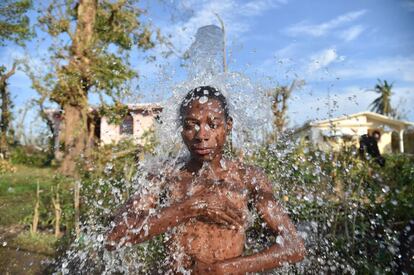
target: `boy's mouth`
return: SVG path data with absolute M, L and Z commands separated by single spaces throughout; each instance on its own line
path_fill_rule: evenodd
M 211 153 L 212 149 L 210 148 L 197 148 L 193 147 L 193 152 L 194 152 L 198 155 L 207 155 Z

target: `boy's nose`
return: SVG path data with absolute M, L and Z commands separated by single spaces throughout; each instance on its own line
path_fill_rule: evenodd
M 208 140 L 210 136 L 210 130 L 208 125 L 200 125 L 198 131 L 196 131 L 196 139 L 203 140 Z

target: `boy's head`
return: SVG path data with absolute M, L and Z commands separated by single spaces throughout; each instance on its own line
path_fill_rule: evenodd
M 380 131 L 376 130 L 372 132 L 372 135 L 377 142 L 380 140 L 381 136 L 381 135 Z
M 179 112 L 181 121 L 183 128 L 182 133 L 182 137 L 192 156 L 197 159 L 203 161 L 210 161 L 218 156 L 221 157 L 227 134 L 231 131 L 232 125 L 232 120 L 229 114 L 229 110 L 227 100 L 220 91 L 210 86 L 202 86 L 194 89 L 189 92 L 181 103 Z
M 181 104 L 179 112 L 180 118 L 182 121 L 186 108 L 195 100 L 201 100 L 202 103 L 204 99 L 205 100 L 217 100 L 220 104 L 224 115 L 226 120 L 231 119 L 229 115 L 229 110 L 227 101 L 223 94 L 217 89 L 213 87 L 209 86 L 199 86 L 188 92 Z

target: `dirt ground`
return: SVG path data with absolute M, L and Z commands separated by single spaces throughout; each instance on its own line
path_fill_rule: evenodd
M 15 226 L 4 227 L 0 227 L 0 274 L 10 275 L 19 274 L 44 274 L 45 269 L 52 259 L 51 255 L 47 255 L 23 249 L 13 244 L 13 240 L 23 231 L 23 226 L 19 225 L 13 225 Z

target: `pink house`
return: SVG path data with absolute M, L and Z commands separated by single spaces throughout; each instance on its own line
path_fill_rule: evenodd
M 93 113 L 93 120 L 90 124 L 90 129 L 96 142 L 101 145 L 107 144 L 116 143 L 123 139 L 132 139 L 138 144 L 143 144 L 143 134 L 152 129 L 155 121 L 159 119 L 159 115 L 163 109 L 161 105 L 153 103 L 144 103 L 140 104 L 127 104 L 129 112 L 121 124 L 114 124 L 110 123 L 108 118 L 104 116 L 103 117 L 99 116 L 98 112 L 92 107 L 89 112 Z M 55 133 L 55 144 L 58 145 L 60 131 L 64 125 L 62 125 L 62 114 L 61 110 L 49 109 L 46 111 L 49 117 L 53 122 Z

